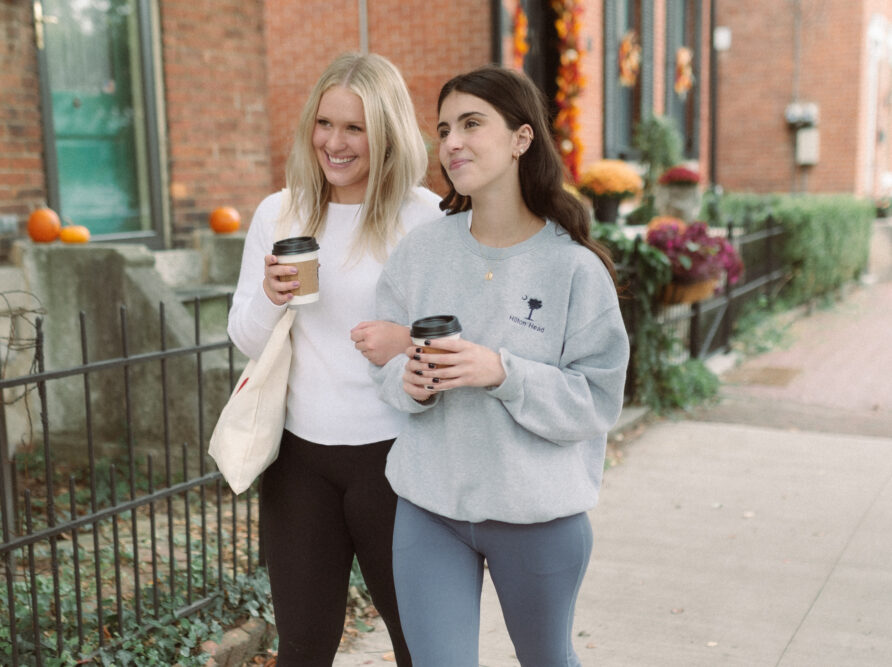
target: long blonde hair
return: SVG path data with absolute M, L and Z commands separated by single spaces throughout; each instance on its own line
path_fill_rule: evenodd
M 370 171 L 362 208 L 360 230 L 354 242 L 354 253 L 370 252 L 375 258 L 384 259 L 388 248 L 396 241 L 400 230 L 399 211 L 412 188 L 421 183 L 425 176 L 428 162 L 426 150 L 406 84 L 398 69 L 388 59 L 376 54 L 345 53 L 337 57 L 325 70 L 312 90 L 302 111 L 294 142 L 286 166 L 286 183 L 292 194 L 292 213 L 304 222 L 304 234 L 315 236 L 322 232 L 331 195 L 331 188 L 315 155 L 312 140 L 319 104 L 324 93 L 334 86 L 343 86 L 358 96 L 363 104 L 370 155 Z

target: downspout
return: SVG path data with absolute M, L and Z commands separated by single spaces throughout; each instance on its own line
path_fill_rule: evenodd
M 801 43 L 802 15 L 801 0 L 793 0 L 793 56 L 792 101 L 795 103 L 799 102 L 800 96 Z M 792 183 L 793 194 L 806 191 L 804 182 L 808 177 L 800 170 L 796 160 L 796 132 L 794 129 L 793 136 Z M 802 182 L 800 182 L 800 172 L 802 177 Z
M 491 62 L 494 64 L 501 64 L 502 60 L 502 4 L 501 0 L 491 0 L 490 4 L 491 18 Z
M 359 15 L 360 50 L 361 54 L 366 55 L 369 53 L 368 35 L 368 23 L 367 0 L 359 0 L 359 8 L 358 6 Z
M 713 0 L 710 4 L 709 37 L 709 52 L 710 56 L 709 67 L 709 91 L 710 95 L 709 104 L 710 123 L 709 168 L 709 182 L 714 189 L 717 185 L 717 134 L 718 124 L 717 120 L 718 108 L 718 64 L 717 59 L 718 53 L 715 47 L 716 16 L 718 0 Z

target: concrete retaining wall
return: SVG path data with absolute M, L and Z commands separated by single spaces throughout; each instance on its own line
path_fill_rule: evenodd
M 21 270 L 23 288 L 38 298 L 44 310 L 45 370 L 64 370 L 84 363 L 79 326 L 81 311 L 86 325 L 86 361 L 93 362 L 194 345 L 225 339 L 226 307 L 209 308 L 219 322 L 202 321 L 197 334 L 195 320 L 183 301 L 188 285 L 171 286 L 171 275 L 163 276 L 156 268 L 156 255 L 143 246 L 127 244 L 38 244 L 19 240 L 12 250 L 13 261 Z M 166 436 L 177 452 L 183 443 L 203 448 L 229 392 L 228 354 L 223 350 L 201 354 L 200 364 L 193 353 L 165 361 L 166 384 L 168 392 L 166 427 L 162 386 L 162 365 L 159 360 L 106 370 L 90 375 L 90 421 L 98 452 L 117 456 L 132 440 L 141 458 L 148 452 L 162 452 Z M 82 375 L 47 382 L 48 418 L 54 448 L 78 447 L 79 452 L 86 439 L 88 416 Z M 240 239 L 227 239 L 230 255 L 240 257 Z M 200 265 L 202 278 L 208 273 L 201 252 L 195 252 L 193 261 Z M 215 248 L 216 239 L 205 239 L 205 248 Z M 162 337 L 161 303 L 165 312 Z M 129 395 L 129 413 L 124 398 Z M 203 285 L 192 286 L 200 292 Z

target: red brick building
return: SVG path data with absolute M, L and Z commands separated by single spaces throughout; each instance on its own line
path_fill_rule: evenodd
M 248 220 L 263 195 L 283 185 L 283 167 L 300 107 L 316 78 L 333 55 L 350 49 L 378 52 L 394 61 L 406 77 L 424 133 L 434 136 L 436 92 L 451 75 L 494 60 L 514 64 L 517 2 L 529 22 L 523 66 L 553 100 L 560 95 L 556 79 L 560 64 L 575 61 L 585 82 L 578 100 L 578 126 L 574 132 L 581 165 L 601 157 L 636 158 L 630 140 L 635 123 L 653 112 L 673 117 L 684 136 L 686 156 L 708 174 L 713 147 L 710 84 L 712 0 L 454 0 L 447 7 L 417 0 L 111 0 L 107 3 L 83 3 L 70 0 L 0 1 L 0 239 L 21 235 L 29 211 L 47 203 L 75 222 L 89 226 L 96 240 L 135 240 L 157 248 L 182 244 L 193 228 L 206 226 L 208 213 L 217 206 L 232 205 Z M 731 50 L 723 53 L 720 74 L 730 77 L 719 99 L 730 107 L 738 100 L 731 82 L 749 71 L 735 59 L 748 37 L 734 23 L 746 14 L 719 0 L 719 17 L 727 18 L 735 37 Z M 743 189 L 751 176 L 742 171 L 734 152 L 740 134 L 723 110 L 718 154 L 730 183 Z M 641 64 L 630 80 L 620 81 L 622 47 L 637 43 Z M 577 7 L 572 47 L 556 27 L 557 9 Z M 676 61 L 682 50 L 691 57 L 692 86 L 676 92 Z M 764 183 L 768 189 L 789 189 L 782 169 L 775 179 Z M 439 189 L 438 168 L 432 159 L 432 187 Z M 850 6 L 841 0 L 823 4 Z M 751 66 L 758 54 L 747 54 Z M 761 54 L 767 64 L 773 54 Z
M 746 3 L 717 0 L 715 20 L 720 32 L 717 59 L 716 178 L 727 190 L 762 192 L 843 192 L 874 197 L 892 192 L 892 154 L 889 147 L 892 122 L 892 3 L 887 0 L 752 0 Z

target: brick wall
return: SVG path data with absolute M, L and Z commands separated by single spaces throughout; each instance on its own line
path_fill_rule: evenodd
M 580 139 L 583 147 L 580 161 L 582 168 L 602 157 L 604 141 L 603 132 L 603 105 L 604 94 L 603 79 L 604 75 L 603 58 L 604 49 L 603 36 L 603 11 L 598 3 L 590 3 L 582 15 L 581 41 L 588 47 L 582 55 L 581 68 L 586 84 L 579 101 L 581 110 L 580 119 Z
M 730 27 L 732 32 L 732 47 L 718 56 L 719 75 L 718 90 L 720 108 L 717 121 L 718 181 L 728 190 L 750 190 L 758 192 L 785 190 L 791 187 L 792 141 L 783 116 L 785 105 L 790 101 L 792 74 L 792 16 L 789 2 L 769 12 L 770 0 L 754 0 L 748 3 L 718 3 L 717 24 Z
M 864 107 L 859 103 L 865 80 L 859 66 L 866 28 L 858 4 L 845 0 L 833 0 L 827 3 L 809 0 L 802 3 L 803 11 L 802 65 L 800 71 L 801 98 L 818 102 L 820 109 L 820 162 L 815 166 L 807 169 L 807 190 L 811 192 L 836 192 L 857 191 L 857 161 L 867 147 L 859 140 L 859 108 L 863 113 Z
M 248 220 L 258 202 L 258 193 L 271 191 L 269 128 L 263 13 L 263 0 L 192 0 L 185 2 L 163 0 L 160 4 L 163 69 L 167 123 L 171 213 L 174 239 L 182 238 L 193 228 L 206 226 L 208 213 L 219 205 L 233 206 Z
M 413 99 L 422 131 L 432 147 L 430 177 L 432 188 L 443 192 L 435 150 L 436 98 L 443 83 L 454 74 L 488 62 L 490 57 L 490 17 L 488 5 L 475 0 L 458 0 L 451 3 L 447 14 L 436 3 L 409 3 L 399 0 L 378 0 L 368 3 L 368 49 L 389 58 L 402 72 Z M 360 51 L 358 3 L 353 0 L 295 3 L 288 0 L 267 0 L 266 24 L 269 44 L 268 69 L 272 177 L 275 188 L 284 185 L 284 167 L 302 105 L 318 76 L 334 56 L 345 51 Z
M 866 152 L 873 139 L 867 128 L 866 65 L 865 34 L 870 17 L 878 12 L 892 18 L 892 4 L 886 0 L 869 0 L 865 3 L 854 3 L 849 0 L 802 0 L 801 5 L 801 61 L 796 76 L 794 40 L 794 4 L 763 0 L 744 3 L 718 3 L 717 23 L 732 29 L 732 49 L 719 55 L 718 179 L 726 189 L 761 192 L 790 191 L 864 193 L 863 173 Z M 795 99 L 797 84 L 799 99 L 819 104 L 820 160 L 814 167 L 795 167 L 794 135 L 784 119 L 785 106 Z M 888 162 L 888 145 L 882 154 Z
M 262 197 L 283 185 L 285 163 L 301 107 L 318 75 L 337 53 L 360 48 L 360 24 L 356 0 L 161 0 L 159 4 L 162 75 L 171 222 L 174 241 L 182 243 L 192 229 L 206 225 L 208 212 L 219 205 L 235 206 L 247 222 Z M 435 152 L 436 97 L 441 86 L 452 75 L 491 61 L 491 6 L 478 0 L 454 0 L 446 12 L 437 3 L 399 0 L 377 0 L 368 3 L 368 42 L 370 50 L 389 57 L 403 72 L 414 100 L 420 124 L 432 147 L 430 175 L 432 189 L 444 191 Z M 30 3 L 2 0 L 0 6 L 2 106 L 0 113 L 0 212 L 26 213 L 46 198 L 36 59 Z M 602 4 L 588 1 L 583 16 L 583 73 L 588 82 L 582 97 L 581 137 L 584 148 L 583 163 L 600 158 L 603 144 Z M 511 18 L 515 0 L 505 0 L 501 16 L 505 58 L 510 60 Z M 703 80 L 701 128 L 708 128 L 707 81 Z M 701 165 L 703 169 L 709 141 L 701 141 Z M 656 68 L 656 86 L 662 88 L 663 67 Z M 656 0 L 657 13 L 665 12 L 665 0 Z
M 31 3 L 3 0 L 0 4 L 0 215 L 17 216 L 22 231 L 28 214 L 32 209 L 45 203 L 46 191 L 42 153 L 42 135 L 37 58 L 33 28 Z

